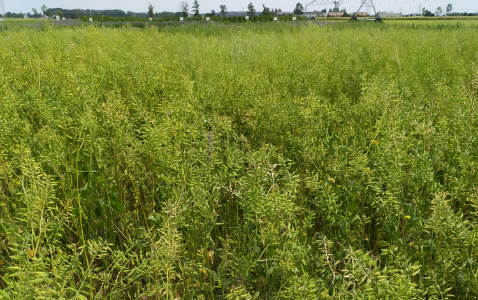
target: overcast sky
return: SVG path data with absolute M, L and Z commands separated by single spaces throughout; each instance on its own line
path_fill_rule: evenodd
M 120 9 L 125 11 L 146 12 L 148 3 L 152 3 L 155 8 L 155 12 L 164 11 L 179 11 L 178 7 L 181 0 L 160 1 L 158 0 L 3 0 L 6 12 L 32 12 L 32 8 L 36 8 L 39 12 L 42 5 L 44 4 L 49 8 L 59 8 L 73 9 L 77 8 L 86 9 Z M 452 3 L 454 12 L 478 12 L 478 0 L 374 0 L 377 11 L 386 11 L 401 12 L 406 14 L 418 12 L 420 7 L 425 7 L 433 13 L 439 5 L 444 11 L 448 3 Z M 292 11 L 297 2 L 301 2 L 304 6 L 313 0 L 300 1 L 302 0 L 231 0 L 198 0 L 200 7 L 200 13 L 206 13 L 212 10 L 219 11 L 219 5 L 226 4 L 228 11 L 233 11 L 246 10 L 248 3 L 252 2 L 257 11 L 262 11 L 262 3 L 271 8 L 279 8 L 285 11 Z M 353 12 L 357 10 L 361 2 L 360 0 L 342 0 L 341 9 L 346 8 L 348 12 Z M 333 8 L 332 4 L 325 5 L 312 5 L 308 7 L 308 11 L 321 10 L 325 8 Z M 191 8 L 194 0 L 186 0 Z M 332 0 L 319 0 L 316 2 L 332 2 Z

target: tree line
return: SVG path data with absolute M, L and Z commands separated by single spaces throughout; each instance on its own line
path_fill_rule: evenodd
M 204 15 L 205 16 L 220 16 L 224 17 L 229 16 L 239 16 L 244 15 L 244 12 L 234 11 L 228 11 L 226 5 L 220 5 L 218 11 L 213 10 L 208 13 L 200 14 L 199 10 L 200 6 L 198 0 L 195 0 L 189 12 L 189 4 L 183 0 L 180 4 L 178 12 L 170 12 L 166 11 L 158 12 L 154 12 L 154 6 L 150 3 L 146 12 L 123 11 L 118 9 L 108 10 L 76 9 L 48 8 L 43 4 L 40 12 L 36 8 L 32 8 L 32 12 L 23 13 L 23 12 L 16 13 L 12 12 L 8 12 L 4 15 L 0 15 L 0 16 L 8 18 L 22 18 L 26 17 L 31 18 L 38 18 L 58 16 L 61 18 L 72 19 L 79 19 L 85 16 L 97 16 L 120 17 L 143 18 L 151 17 L 152 18 L 167 18 L 188 17 L 190 14 L 196 17 Z M 279 8 L 272 8 L 266 7 L 263 3 L 263 11 L 257 15 L 277 15 L 283 11 Z M 294 14 L 298 15 L 302 15 L 305 7 L 300 3 L 298 3 L 294 9 Z M 252 16 L 256 15 L 256 10 L 251 2 L 248 6 L 247 15 Z
M 39 12 L 36 8 L 32 8 L 32 13 L 28 12 L 29 13 L 16 13 L 8 12 L 2 17 L 11 18 L 24 18 L 25 16 L 29 18 L 38 18 L 58 16 L 62 18 L 73 19 L 79 19 L 84 16 L 99 16 L 122 17 L 141 17 L 145 18 L 149 16 L 147 12 L 141 12 L 125 11 L 117 9 L 111 10 L 103 10 L 81 9 L 48 8 Z M 165 11 L 153 14 L 155 18 L 164 18 L 177 17 L 181 16 L 181 12 L 170 12 Z
M 252 2 L 248 4 L 246 12 L 233 11 L 229 12 L 226 5 L 220 5 L 218 11 L 212 10 L 206 13 L 200 13 L 200 5 L 198 0 L 194 0 L 191 9 L 187 1 L 182 1 L 179 6 L 179 11 L 175 12 L 161 11 L 163 12 L 154 12 L 154 7 L 150 2 L 146 12 L 141 12 L 125 11 L 117 9 L 109 10 L 74 9 L 52 8 L 48 8 L 44 5 L 42 5 L 40 13 L 36 8 L 32 8 L 32 13 L 18 13 L 8 12 L 0 17 L 13 18 L 38 18 L 58 16 L 61 18 L 72 19 L 80 19 L 86 16 L 100 16 L 128 18 L 170 18 L 187 17 L 191 16 L 196 17 L 202 16 L 211 17 L 241 16 L 245 15 L 252 17 L 257 15 L 266 16 L 281 15 L 283 11 L 279 8 L 271 8 L 262 4 L 262 11 L 258 12 Z M 452 4 L 448 4 L 445 9 L 446 15 L 453 16 L 476 16 L 478 13 L 452 13 L 453 8 Z M 422 16 L 429 16 L 442 15 L 443 9 L 439 6 L 434 13 L 424 7 L 422 11 Z M 304 15 L 305 8 L 303 4 L 298 2 L 293 10 L 293 15 Z M 337 7 L 328 11 L 338 11 Z M 344 16 L 349 16 L 344 9 Z M 324 13 L 328 10 L 324 9 L 322 13 Z
M 189 10 L 189 5 L 187 1 L 182 1 L 179 6 L 180 16 L 187 17 L 191 15 L 194 17 L 198 17 L 202 15 L 199 10 L 200 6 L 198 0 L 194 0 L 191 10 Z M 242 15 L 243 13 L 239 12 L 239 14 L 232 14 L 227 11 L 227 6 L 223 4 L 219 6 L 219 11 L 211 10 L 210 12 L 203 14 L 207 17 L 210 17 L 221 16 L 221 17 Z M 262 12 L 258 14 L 264 16 L 273 15 L 278 15 L 282 14 L 282 10 L 279 8 L 270 8 L 262 4 L 263 8 Z M 251 17 L 256 15 L 256 10 L 252 2 L 248 4 L 248 9 L 246 13 L 247 16 Z M 293 11 L 297 15 L 302 15 L 304 11 L 304 7 L 301 3 L 297 3 Z M 154 10 L 154 6 L 150 3 L 148 7 L 148 16 L 153 18 Z

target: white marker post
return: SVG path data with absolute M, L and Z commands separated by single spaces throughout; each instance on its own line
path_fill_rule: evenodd
M 93 22 L 93 18 L 89 18 L 89 22 Z
M 249 20 L 249 16 L 245 16 L 245 19 L 248 20 Z
M 180 22 L 184 21 L 184 17 L 180 17 Z
M 153 20 L 150 16 L 149 21 L 151 22 Z
M 5 20 L 2 18 L 0 18 L 0 22 L 3 21 Z
M 59 21 L 60 21 L 60 16 L 56 16 L 56 20 Z
M 206 21 L 210 21 L 210 17 L 206 17 Z
M 274 17 L 274 21 L 277 21 L 279 19 L 276 17 Z
M 296 17 L 293 17 L 292 20 L 295 21 L 296 21 Z

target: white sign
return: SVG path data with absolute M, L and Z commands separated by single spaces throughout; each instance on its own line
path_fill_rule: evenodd
M 56 16 L 56 20 L 59 21 L 60 20 L 60 16 Z
M 274 21 L 277 21 L 277 17 L 274 17 Z
M 248 20 L 249 20 L 249 16 L 245 16 L 245 19 Z
M 184 17 L 180 17 L 180 21 L 184 21 Z
M 296 21 L 296 17 L 293 17 L 292 20 L 295 21 Z
M 2 18 L 0 18 L 0 21 L 4 21 L 4 19 Z
M 210 21 L 210 17 L 206 17 L 206 21 Z
M 154 20 L 150 17 L 149 20 L 150 21 Z
M 93 19 L 91 18 L 89 18 L 89 22 L 93 22 Z

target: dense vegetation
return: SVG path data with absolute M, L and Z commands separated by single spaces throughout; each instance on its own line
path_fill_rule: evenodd
M 145 299 L 214 299 L 421 298 L 478 298 L 478 136 L 476 115 L 478 95 L 478 32 L 475 24 L 453 23 L 417 26 L 360 22 L 325 26 L 287 23 L 191 25 L 159 29 L 79 27 L 73 28 L 16 28 L 0 32 L 0 294 L 0 298 Z

